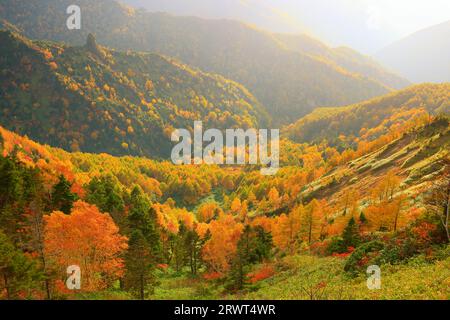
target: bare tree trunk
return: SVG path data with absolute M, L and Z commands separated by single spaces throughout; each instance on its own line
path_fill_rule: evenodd
M 35 200 L 32 204 L 32 207 L 35 212 L 32 218 L 32 221 L 34 229 L 35 246 L 41 259 L 42 267 L 45 276 L 44 285 L 47 299 L 51 300 L 50 282 L 48 278 L 47 262 L 45 257 L 44 248 L 44 228 L 43 215 L 39 201 Z
M 397 200 L 399 201 L 397 209 L 395 216 L 394 225 L 394 230 L 392 231 L 396 232 L 398 225 L 398 221 L 402 207 L 402 201 L 401 199 Z
M 313 223 L 312 218 L 309 224 L 309 234 L 308 238 L 309 244 L 311 244 L 312 238 L 312 231 Z
M 196 247 L 194 247 L 193 260 L 193 275 L 197 275 L 197 254 Z
M 393 230 L 395 233 L 397 229 L 397 225 L 398 221 L 399 212 L 398 210 L 395 216 L 394 224 L 394 228 Z
M 10 300 L 11 298 L 10 290 L 8 282 L 8 278 L 6 274 L 5 273 L 3 279 L 4 277 L 5 288 L 6 292 L 7 300 Z
M 142 273 L 140 276 L 140 299 L 143 300 L 144 300 L 144 281 L 143 277 L 144 277 Z
M 445 217 L 445 221 L 444 222 L 444 217 L 442 218 L 442 222 L 446 232 L 448 242 L 450 242 L 449 226 L 449 222 L 450 200 L 450 184 L 449 187 L 447 189 L 447 199 L 444 212 Z

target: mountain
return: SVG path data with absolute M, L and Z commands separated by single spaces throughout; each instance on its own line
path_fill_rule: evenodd
M 384 70 L 378 63 L 348 48 L 331 48 L 305 35 L 283 35 L 264 32 L 235 21 L 221 20 L 214 21 L 137 11 L 106 0 L 87 1 L 45 0 L 16 1 L 0 0 L 0 300 L 77 300 L 180 299 L 184 300 L 273 299 L 445 299 L 449 298 L 450 260 L 449 196 L 450 192 L 450 83 L 417 85 L 391 92 L 392 88 L 406 86 L 408 82 Z M 277 172 L 272 175 L 261 175 L 261 165 L 178 165 L 167 159 L 172 145 L 169 137 L 175 128 L 191 129 L 196 119 L 213 128 L 271 128 L 272 122 L 287 123 L 312 110 L 309 114 L 283 128 Z M 82 31 L 65 30 L 66 4 L 82 4 Z M 318 104 L 340 103 L 371 97 L 381 91 L 385 95 L 340 107 L 316 108 Z M 382 270 L 382 290 L 369 290 L 380 281 L 366 281 L 369 269 L 375 270 L 371 280 L 377 280 L 376 271 Z M 252 0 L 229 0 L 245 4 Z M 259 147 L 259 159 L 266 153 Z
M 291 125 L 285 128 L 285 134 L 290 137 L 293 141 L 300 142 L 320 143 L 324 140 L 333 145 L 347 147 L 348 143 L 357 142 L 361 139 L 373 139 L 387 133 L 398 125 L 418 117 L 441 114 L 448 114 L 450 110 L 450 83 L 444 84 L 426 84 L 418 85 L 361 103 L 339 108 L 319 108 Z M 340 136 L 351 137 L 348 141 Z
M 388 46 L 376 54 L 376 58 L 388 67 L 414 82 L 450 82 L 450 47 L 450 21 L 447 22 L 419 31 Z
M 198 16 L 204 18 L 223 18 L 244 21 L 263 29 L 279 33 L 306 33 L 314 36 L 334 46 L 344 45 L 349 46 L 361 52 L 372 54 L 391 43 L 417 30 L 443 21 L 449 8 L 445 1 L 432 1 L 425 4 L 421 2 L 409 2 L 407 12 L 401 15 L 397 13 L 405 11 L 404 3 L 384 1 L 362 0 L 350 2 L 346 0 L 316 0 L 312 1 L 292 0 L 228 0 L 224 1 L 194 0 L 119 0 L 136 8 L 144 8 L 153 12 L 166 12 L 171 14 L 187 16 Z M 426 15 L 422 14 L 425 7 L 430 13 Z
M 193 17 L 178 17 L 161 13 L 151 13 L 126 7 L 112 0 L 87 1 L 49 0 L 24 4 L 16 1 L 4 0 L 0 5 L 0 18 L 10 22 L 16 26 L 27 36 L 34 39 L 49 39 L 77 45 L 82 45 L 89 33 L 94 33 L 101 44 L 121 50 L 152 51 L 179 59 L 183 62 L 207 72 L 217 73 L 242 84 L 250 90 L 272 116 L 277 124 L 292 122 L 292 118 L 297 118 L 306 114 L 318 106 L 332 106 L 348 104 L 360 101 L 389 92 L 394 87 L 400 87 L 406 84 L 404 80 L 396 77 L 377 68 L 357 68 L 359 58 L 351 63 L 353 72 L 338 63 L 355 59 L 347 54 L 345 59 L 323 59 L 321 56 L 289 48 L 273 34 L 256 29 L 240 22 L 229 20 L 209 20 Z M 66 15 L 62 14 L 70 4 L 78 4 L 82 9 L 82 30 L 68 30 L 65 23 Z
M 207 0 L 172 0 L 168 1 L 164 0 L 120 0 L 120 2 L 127 4 L 136 8 L 144 8 L 152 12 L 164 12 L 177 15 L 186 16 L 195 16 L 212 19 L 233 19 L 246 22 L 267 30 L 282 32 L 291 32 L 306 31 L 306 27 L 301 25 L 300 21 L 291 21 L 295 19 L 286 19 L 282 10 L 277 10 L 276 6 L 269 6 L 265 3 L 260 1 L 250 0 L 243 1 L 241 0 L 213 1 Z
M 276 34 L 275 37 L 285 45 L 290 50 L 308 54 L 325 60 L 333 64 L 338 68 L 342 68 L 354 73 L 363 75 L 395 89 L 400 89 L 410 85 L 409 81 L 385 69 L 375 60 L 369 56 L 364 55 L 348 47 L 342 47 L 332 48 L 317 40 L 305 34 L 291 35 L 293 34 Z
M 393 170 L 403 178 L 402 192 L 413 194 L 423 192 L 420 188 L 438 177 L 445 167 L 445 162 L 450 154 L 450 130 L 448 117 L 443 117 L 432 121 L 425 126 L 412 128 L 409 132 L 373 151 L 368 153 L 337 168 L 328 174 L 323 176 L 312 183 L 300 196 L 304 198 L 316 198 L 339 202 L 339 198 L 348 190 L 358 190 L 362 194 L 370 194 L 379 176 L 383 180 L 387 180 L 388 172 Z
M 104 259 L 95 249 L 107 250 L 115 238 L 108 236 L 97 246 L 99 236 L 109 231 L 95 216 L 108 219 L 116 232 L 127 236 L 150 225 L 158 226 L 151 244 L 161 242 L 163 272 L 154 272 L 159 285 L 149 296 L 152 300 L 165 299 L 233 298 L 260 299 L 311 299 L 310 292 L 303 293 L 303 285 L 314 288 L 326 280 L 326 299 L 380 299 L 367 292 L 365 275 L 368 266 L 376 264 L 383 270 L 383 281 L 395 288 L 383 294 L 383 299 L 410 298 L 425 299 L 445 297 L 448 291 L 442 280 L 448 278 L 450 264 L 447 239 L 440 219 L 446 203 L 435 196 L 438 206 L 430 210 L 430 195 L 448 195 L 449 119 L 442 116 L 404 135 L 381 148 L 338 166 L 306 183 L 303 168 L 284 168 L 281 176 L 263 177 L 256 172 L 212 166 L 180 166 L 143 158 L 115 157 L 103 154 L 71 153 L 47 146 L 43 146 L 0 127 L 0 170 L 3 195 L 0 218 L 1 243 L 13 243 L 11 239 L 21 239 L 18 246 L 9 245 L 36 262 L 37 275 L 45 274 L 52 285 L 65 276 L 67 262 L 83 266 L 84 270 L 96 270 L 89 264 L 80 262 Z M 233 279 L 233 261 L 240 251 L 240 239 L 252 240 L 250 250 L 258 251 L 262 247 L 270 253 L 267 257 L 247 264 L 249 283 L 256 284 L 252 290 L 237 291 L 223 286 L 224 279 Z M 78 299 L 136 299 L 129 287 L 117 288 L 108 276 L 106 283 L 90 288 L 82 295 L 51 285 L 51 297 Z M 33 288 L 27 299 L 44 299 L 46 288 L 41 276 L 25 282 L 18 277 L 24 273 L 18 268 L 12 289 Z M 184 252 L 193 244 L 202 262 L 196 281 L 191 281 L 196 272 L 191 270 L 189 256 Z M 38 263 L 41 257 L 53 257 L 69 252 L 67 260 L 51 259 L 46 260 L 53 271 L 46 274 Z M 255 208 L 280 208 L 281 214 L 253 216 Z M 60 213 L 58 199 L 63 197 L 72 207 L 70 214 Z M 41 230 L 44 234 L 45 256 L 35 249 Z M 71 250 L 74 239 L 83 243 L 75 256 Z M 129 264 L 120 263 L 120 270 L 130 272 Z M 263 236 L 257 237 L 247 231 L 254 228 Z M 49 208 L 42 209 L 35 203 L 49 203 Z M 95 274 L 97 278 L 105 277 L 103 268 Z M 122 273 L 110 275 L 120 279 Z M 417 271 L 426 273 L 417 278 Z M 354 225 L 356 232 L 348 231 Z
M 194 120 L 201 120 L 210 127 L 217 128 L 244 127 L 267 127 L 267 117 L 258 101 L 241 85 L 217 75 L 203 73 L 171 59 L 156 54 L 113 51 L 99 46 L 91 34 L 85 46 L 74 47 L 47 41 L 32 41 L 16 33 L 0 30 L 0 111 L 0 123 L 9 129 L 32 138 L 38 141 L 69 150 L 91 152 L 107 152 L 114 155 L 125 154 L 156 157 L 168 157 L 171 147 L 170 135 L 174 128 L 192 128 Z

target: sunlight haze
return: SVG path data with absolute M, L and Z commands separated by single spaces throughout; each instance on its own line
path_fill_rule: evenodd
M 151 11 L 162 11 L 180 15 L 191 15 L 212 18 L 230 18 L 240 20 L 274 32 L 286 32 L 293 33 L 304 32 L 313 35 L 334 46 L 349 46 L 366 53 L 375 53 L 390 43 L 421 29 L 450 20 L 450 0 L 432 0 L 428 1 L 418 0 L 319 0 L 312 1 L 308 0 L 226 0 L 222 1 L 214 0 L 122 0 L 123 2 L 140 7 L 144 7 Z

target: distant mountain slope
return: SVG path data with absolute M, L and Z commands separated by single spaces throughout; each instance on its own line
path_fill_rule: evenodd
M 285 133 L 295 142 L 320 142 L 325 140 L 334 145 L 343 145 L 350 141 L 343 141 L 340 136 L 353 137 L 355 142 L 360 138 L 366 139 L 375 138 L 386 133 L 388 129 L 397 124 L 412 118 L 426 114 L 450 113 L 450 83 L 444 84 L 428 84 L 418 85 L 361 103 L 339 108 L 319 108 L 286 128 Z
M 154 54 L 111 51 L 96 45 L 95 39 L 90 38 L 86 46 L 70 47 L 55 43 L 31 41 L 17 34 L 0 30 L 0 124 L 11 130 L 41 142 L 75 151 L 80 150 L 88 152 L 106 152 L 115 155 L 127 154 L 157 157 L 168 157 L 171 148 L 170 135 L 173 128 L 191 128 L 195 120 L 202 120 L 210 127 L 218 128 L 266 126 L 267 119 L 258 101 L 243 87 L 218 75 L 208 74 L 190 68 L 170 59 Z
M 422 30 L 394 43 L 380 51 L 376 56 L 384 65 L 415 82 L 450 82 L 450 21 Z
M 297 20 L 293 22 L 294 19 L 286 19 L 286 15 L 283 15 L 283 10 L 277 9 L 276 6 L 267 5 L 266 1 L 256 0 L 230 0 L 222 1 L 198 0 L 120 0 L 120 2 L 127 4 L 136 8 L 144 8 L 152 12 L 166 12 L 171 14 L 187 16 L 195 16 L 212 19 L 233 19 L 246 22 L 257 26 L 266 30 L 272 30 L 280 32 L 306 31 L 307 27 Z
M 392 86 L 402 86 L 403 80 L 382 80 L 391 78 L 391 74 L 373 76 L 372 70 L 363 75 L 355 71 L 365 72 L 365 68 L 353 68 L 351 72 L 337 63 L 338 59 L 332 63 L 320 57 L 290 49 L 273 35 L 250 27 L 242 23 L 228 20 L 207 20 L 191 17 L 177 17 L 166 14 L 152 13 L 125 7 L 112 0 L 89 1 L 85 0 L 50 0 L 27 3 L 5 0 L 0 5 L 0 17 L 16 25 L 28 36 L 34 39 L 50 39 L 79 45 L 83 43 L 88 33 L 95 33 L 100 44 L 123 50 L 153 51 L 177 58 L 190 65 L 198 67 L 205 71 L 219 74 L 241 83 L 249 89 L 267 109 L 277 123 L 288 123 L 297 118 L 306 114 L 318 106 L 331 106 L 348 104 L 360 101 L 389 92 Z M 65 10 L 71 4 L 78 4 L 82 9 L 82 29 L 78 31 L 67 30 Z
M 376 61 L 371 57 L 363 55 L 352 49 L 345 47 L 331 48 L 319 41 L 313 38 L 303 34 L 298 35 L 280 34 L 274 36 L 285 45 L 289 49 L 322 58 L 332 63 L 336 64 L 336 67 L 340 67 L 355 73 L 360 74 L 396 89 L 400 89 L 410 85 L 409 81 L 393 73 L 386 70 Z

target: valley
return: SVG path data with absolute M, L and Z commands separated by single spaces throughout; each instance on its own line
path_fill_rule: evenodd
M 377 60 L 345 46 L 332 47 L 306 34 L 283 34 L 260 29 L 240 21 L 178 16 L 132 8 L 114 0 L 48 0 L 24 2 L 1 0 L 0 5 L 0 299 L 11 300 L 446 300 L 450 299 L 450 235 L 449 222 L 450 194 L 450 82 L 414 84 L 382 66 Z M 82 29 L 66 29 L 66 7 L 73 4 L 81 7 Z M 180 303 L 179 314 L 207 315 L 205 309 L 193 309 Z

